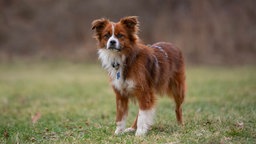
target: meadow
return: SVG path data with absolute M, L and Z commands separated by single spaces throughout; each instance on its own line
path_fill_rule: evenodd
M 157 111 L 154 124 L 151 131 L 144 137 L 135 137 L 133 133 L 125 134 L 118 136 L 114 136 L 115 124 L 115 99 L 114 94 L 108 82 L 107 73 L 101 68 L 100 64 L 89 64 L 62 62 L 16 62 L 12 63 L 0 63 L 0 143 L 59 143 L 63 144 L 68 143 L 142 143 L 222 143 L 255 143 L 256 139 L 256 66 L 223 67 L 195 66 L 187 68 L 187 91 L 186 98 L 183 108 L 185 125 L 181 126 L 177 125 L 174 109 L 174 102 L 166 97 L 160 98 L 157 103 Z M 138 107 L 136 104 L 130 103 L 130 107 L 127 126 L 131 125 L 136 115 Z

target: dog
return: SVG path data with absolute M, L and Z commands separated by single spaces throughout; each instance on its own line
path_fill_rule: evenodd
M 176 118 L 179 124 L 183 124 L 182 117 L 182 106 L 185 96 L 185 68 L 184 59 L 181 51 L 172 44 L 165 42 L 159 42 L 152 45 L 144 45 L 138 36 L 139 26 L 138 16 L 129 16 L 120 19 L 120 21 L 116 23 L 105 18 L 97 19 L 92 22 L 92 30 L 94 30 L 94 36 L 97 40 L 98 44 L 98 55 L 104 69 L 108 71 L 111 84 L 116 97 L 116 127 L 115 134 L 117 135 L 123 133 L 136 131 L 135 136 L 144 136 L 152 126 L 155 112 L 156 94 L 160 95 L 160 96 L 165 94 L 174 99 L 176 106 Z M 128 102 L 134 100 L 138 103 L 139 111 L 135 120 L 131 127 L 126 128 L 126 120 L 128 113 Z

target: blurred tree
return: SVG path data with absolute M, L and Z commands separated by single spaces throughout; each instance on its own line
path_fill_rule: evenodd
M 191 63 L 212 64 L 256 64 L 256 11 L 254 7 L 256 3 L 254 0 L 211 0 L 207 1 L 203 0 L 164 0 L 160 1 L 154 0 L 129 0 L 131 1 L 119 0 L 104 1 L 100 0 L 53 0 L 21 0 L 17 1 L 13 0 L 0 0 L 0 60 L 12 59 L 16 57 L 41 58 L 57 58 L 82 61 L 96 59 L 96 41 L 92 39 L 91 22 L 95 19 L 105 17 L 117 22 L 122 16 L 135 15 L 139 16 L 140 24 L 140 37 L 146 43 L 153 43 L 157 41 L 167 41 L 172 42 L 180 47 L 185 54 L 186 60 Z

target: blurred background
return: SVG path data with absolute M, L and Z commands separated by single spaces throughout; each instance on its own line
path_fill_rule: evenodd
M 190 64 L 225 65 L 252 65 L 256 64 L 256 19 L 255 0 L 160 0 L 111 0 L 107 1 L 97 0 L 0 0 L 0 61 L 5 62 L 13 61 L 22 59 L 29 60 L 65 60 L 79 62 L 96 62 L 97 58 L 96 41 L 92 38 L 91 23 L 93 20 L 104 17 L 117 22 L 122 17 L 132 15 L 139 16 L 140 26 L 140 30 L 139 37 L 147 44 L 151 44 L 158 41 L 166 41 L 171 42 L 180 47 L 185 55 L 186 62 Z

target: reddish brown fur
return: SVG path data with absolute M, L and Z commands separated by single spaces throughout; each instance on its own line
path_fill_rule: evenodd
M 156 97 L 156 93 L 161 95 L 166 94 L 170 97 L 173 97 L 176 105 L 176 117 L 178 122 L 182 125 L 182 110 L 181 106 L 184 100 L 185 94 L 185 69 L 184 60 L 181 51 L 170 43 L 161 42 L 154 44 L 151 46 L 147 46 L 140 42 L 137 35 L 138 29 L 138 24 L 137 17 L 127 17 L 122 19 L 116 23 L 111 22 L 106 19 L 101 19 L 93 21 L 92 25 L 92 29 L 96 29 L 96 37 L 99 43 L 99 47 L 102 48 L 106 47 L 107 39 L 103 37 L 110 32 L 111 34 L 111 27 L 113 23 L 116 27 L 115 34 L 121 34 L 124 36 L 118 39 L 122 45 L 122 49 L 120 53 L 126 56 L 124 71 L 124 79 L 131 79 L 136 81 L 136 87 L 131 91 L 122 93 L 114 87 L 113 88 L 116 95 L 116 106 L 117 110 L 116 121 L 121 121 L 123 116 L 127 114 L 128 108 L 128 104 L 130 97 L 135 98 L 138 102 L 140 110 L 146 110 L 150 109 L 155 106 Z M 138 116 L 137 116 L 132 126 L 132 127 L 136 129 L 136 125 Z M 162 51 L 156 47 L 160 47 L 164 50 Z M 166 52 L 167 58 L 165 55 Z

